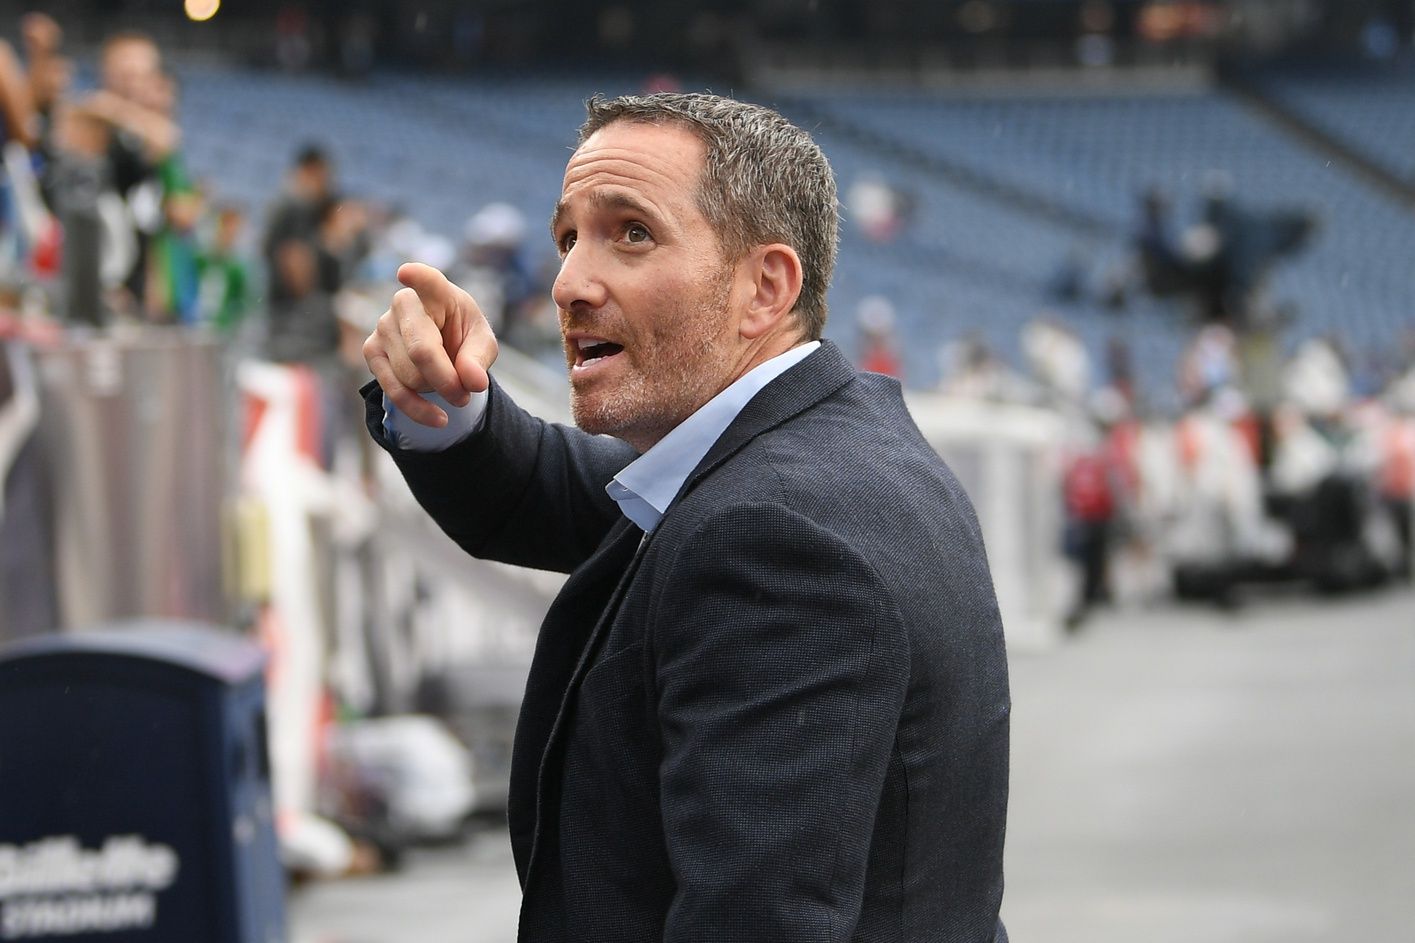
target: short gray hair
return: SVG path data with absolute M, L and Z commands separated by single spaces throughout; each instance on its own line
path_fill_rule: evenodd
M 586 102 L 587 118 L 579 131 L 578 144 L 582 144 L 595 132 L 616 121 L 682 125 L 697 135 L 706 145 L 706 163 L 697 198 L 699 207 L 716 231 L 725 258 L 735 261 L 760 244 L 783 243 L 795 249 L 802 263 L 803 282 L 796 308 L 808 339 L 820 339 L 827 318 L 827 293 L 838 251 L 838 207 L 836 183 L 827 159 L 810 135 L 771 109 L 710 94 L 696 93 L 662 93 L 605 99 L 597 95 Z

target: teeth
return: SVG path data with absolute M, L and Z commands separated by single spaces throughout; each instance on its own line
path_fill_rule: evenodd
M 583 350 L 606 342 L 597 338 L 582 338 L 577 341 L 579 349 Z

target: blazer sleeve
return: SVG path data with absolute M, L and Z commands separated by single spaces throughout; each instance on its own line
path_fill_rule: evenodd
M 908 642 L 902 619 L 878 575 L 858 552 L 808 520 L 778 505 L 745 505 L 719 511 L 684 542 L 655 609 L 653 643 L 663 755 L 659 779 L 667 847 L 677 888 L 664 931 L 665 943 L 744 941 L 831 941 L 851 939 L 860 913 L 873 827 L 892 753 L 909 674 Z
M 390 454 L 419 503 L 449 536 L 474 557 L 569 573 L 592 553 L 621 513 L 603 489 L 610 479 L 637 456 L 633 449 L 621 441 L 538 419 L 516 405 L 493 379 L 483 429 L 442 452 L 422 452 L 399 449 L 386 437 L 382 390 L 374 381 L 362 388 L 368 429 L 375 442 Z

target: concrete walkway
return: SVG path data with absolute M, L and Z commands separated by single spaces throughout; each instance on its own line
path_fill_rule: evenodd
M 1016 943 L 1317 943 L 1322 940 L 1415 940 L 1415 592 L 1395 591 L 1353 600 L 1330 601 L 1294 596 L 1267 599 L 1231 616 L 1199 608 L 1103 615 L 1056 652 L 1013 658 L 1013 769 L 1004 918 Z M 291 903 L 295 943 L 504 943 L 513 939 L 518 895 L 505 835 L 493 832 L 460 849 L 422 851 L 401 875 L 322 884 L 302 890 Z

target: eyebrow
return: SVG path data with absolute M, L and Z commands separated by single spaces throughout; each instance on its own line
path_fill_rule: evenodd
M 588 198 L 589 208 L 595 210 L 623 210 L 655 220 L 659 217 L 650 207 L 627 193 L 613 190 L 609 191 L 599 190 L 591 193 Z M 568 210 L 566 202 L 562 199 L 555 206 L 550 222 L 551 235 L 553 239 L 561 221 Z

